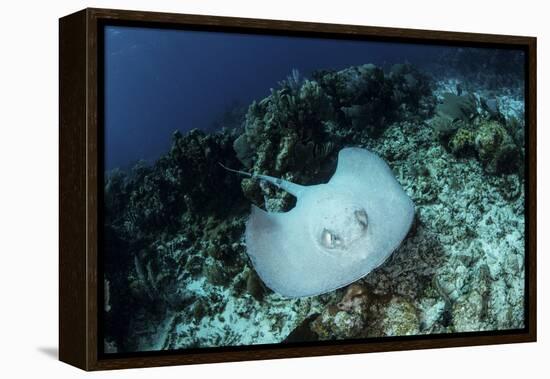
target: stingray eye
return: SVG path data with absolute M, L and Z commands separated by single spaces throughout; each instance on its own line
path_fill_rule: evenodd
M 327 248 L 331 249 L 342 246 L 342 239 L 334 233 L 329 230 L 325 229 L 323 229 L 323 231 L 321 235 L 321 244 Z
M 365 210 L 363 209 L 359 210 L 356 210 L 354 213 L 357 220 L 363 229 L 366 229 L 368 224 L 368 218 Z

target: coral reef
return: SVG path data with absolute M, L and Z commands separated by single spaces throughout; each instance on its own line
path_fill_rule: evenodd
M 171 149 L 152 165 L 139 164 L 127 173 L 116 169 L 105 176 L 104 205 L 104 323 L 106 352 L 120 352 L 371 337 L 510 329 L 524 327 L 524 208 L 522 91 L 488 96 L 463 83 L 469 75 L 461 76 L 462 86 L 447 80 L 433 81 L 412 65 L 402 64 L 385 71 L 371 64 L 334 71 L 319 71 L 304 80 L 296 70 L 264 99 L 251 103 L 241 126 L 207 133 L 197 130 L 174 134 Z M 250 202 L 269 210 L 289 210 L 294 200 L 285 193 L 247 178 L 243 179 L 221 168 L 218 163 L 237 169 L 280 177 L 301 184 L 323 183 L 334 171 L 337 151 L 346 146 L 361 146 L 381 155 L 416 206 L 416 219 L 407 238 L 385 263 L 358 282 L 325 295 L 298 299 L 285 299 L 266 288 L 248 263 L 243 236 Z
M 244 249 L 238 242 L 244 228 L 243 224 L 247 209 L 243 207 L 239 209 L 239 198 L 244 199 L 239 189 L 239 180 L 221 168 L 217 162 L 233 165 L 237 162 L 232 146 L 233 135 L 228 130 L 212 135 L 194 129 L 185 136 L 175 131 L 171 151 L 150 167 L 139 163 L 129 174 L 116 170 L 106 177 L 104 196 L 104 215 L 105 277 L 110 279 L 110 311 L 105 318 L 106 329 L 113 330 L 112 340 L 122 349 L 134 349 L 137 342 L 127 337 L 131 329 L 138 328 L 130 321 L 136 308 L 141 309 L 148 319 L 158 320 L 168 310 L 181 310 L 196 300 L 186 287 L 184 280 L 187 276 L 196 277 L 202 273 L 218 285 L 224 284 L 227 277 L 243 266 Z M 204 259 L 219 261 L 218 266 L 212 264 L 205 267 Z M 201 252 L 199 256 L 189 252 Z

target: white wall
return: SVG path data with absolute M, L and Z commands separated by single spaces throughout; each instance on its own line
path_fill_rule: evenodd
M 325 1 L 273 0 L 269 2 L 236 0 L 176 0 L 35 1 L 14 0 L 2 2 L 2 19 L 0 23 L 0 105 L 0 227 L 0 371 L 3 378 L 35 376 L 77 377 L 83 373 L 53 359 L 57 344 L 57 112 L 58 17 L 88 6 L 264 18 L 494 33 L 538 36 L 538 53 L 539 226 L 538 250 L 539 296 L 539 343 L 467 348 L 237 363 L 111 372 L 102 377 L 151 377 L 161 375 L 166 378 L 243 377 L 257 376 L 270 378 L 293 377 L 381 377 L 464 378 L 469 376 L 498 378 L 541 377 L 536 371 L 550 372 L 548 361 L 548 313 L 549 301 L 542 298 L 543 292 L 547 297 L 550 274 L 546 255 L 549 245 L 548 220 L 544 213 L 550 209 L 546 195 L 550 189 L 546 166 L 550 161 L 550 150 L 544 144 L 550 139 L 545 124 L 549 115 L 543 104 L 548 104 L 548 71 L 543 70 L 550 64 L 548 44 L 550 36 L 541 1 L 482 1 L 460 0 L 451 2 L 437 1 L 355 1 L 347 0 Z

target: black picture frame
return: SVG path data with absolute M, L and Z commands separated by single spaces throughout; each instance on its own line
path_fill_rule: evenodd
M 132 11 L 88 8 L 60 19 L 59 108 L 60 117 L 59 178 L 60 225 L 59 276 L 59 360 L 86 370 L 96 370 L 296 357 L 465 346 L 536 341 L 536 81 L 536 38 L 513 36 L 313 23 Z M 375 339 L 250 346 L 112 355 L 102 353 L 100 305 L 102 304 L 103 284 L 101 273 L 102 210 L 103 176 L 102 84 L 103 72 L 102 63 L 103 39 L 102 28 L 106 25 L 153 26 L 157 28 L 165 28 L 281 35 L 306 36 L 479 47 L 508 47 L 525 51 L 526 143 L 525 147 L 526 215 L 526 273 L 526 316 L 525 329 L 496 332 L 484 332 Z

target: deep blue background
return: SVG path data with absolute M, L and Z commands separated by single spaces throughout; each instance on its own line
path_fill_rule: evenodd
M 140 159 L 152 162 L 168 149 L 172 132 L 178 128 L 182 133 L 194 128 L 208 129 L 235 101 L 245 104 L 264 97 L 295 68 L 306 78 L 316 69 L 337 69 L 368 63 L 388 65 L 407 61 L 421 65 L 430 62 L 441 47 L 420 45 L 294 37 L 236 34 L 112 26 L 106 26 L 105 31 L 105 166 L 107 171 L 115 167 L 127 168 Z

